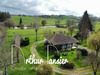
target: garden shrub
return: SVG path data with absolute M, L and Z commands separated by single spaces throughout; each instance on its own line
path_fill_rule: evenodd
M 50 64 L 48 64 L 45 62 L 39 65 L 37 70 L 36 75 L 54 75 L 54 72 Z
M 60 58 L 60 52 L 59 51 L 55 51 L 54 56 L 56 59 Z
M 76 53 L 77 58 L 78 60 L 81 55 L 82 54 L 80 50 L 79 49 Z
M 24 38 L 26 39 L 21 38 L 21 43 L 20 44 L 21 46 L 25 46 L 29 45 L 29 38 L 27 37 Z
M 66 62 L 68 63 L 60 65 L 64 68 L 70 69 L 74 69 L 75 65 L 75 64 L 71 62 L 71 63 Z
M 82 55 L 83 56 L 88 56 L 88 51 L 84 49 L 81 49 Z
M 61 54 L 64 56 L 67 56 L 68 54 L 69 53 L 65 52 Z
M 88 56 L 88 51 L 85 49 L 77 49 L 77 51 L 81 51 L 81 55 L 84 56 Z

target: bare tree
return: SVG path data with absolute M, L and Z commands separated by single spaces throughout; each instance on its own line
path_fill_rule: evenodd
M 68 29 L 71 34 L 71 37 L 74 30 L 74 26 L 70 26 Z
M 1 28 L 2 33 L 0 37 L 0 68 L 3 67 L 4 67 L 4 75 L 7 75 L 7 65 L 10 64 L 10 56 L 11 58 L 10 54 L 11 56 L 10 51 L 10 47 L 11 43 L 10 45 L 11 41 L 9 44 L 5 39 L 6 35 L 7 34 L 6 29 L 4 25 L 2 25 Z
M 9 19 L 5 21 L 4 24 L 5 26 L 11 28 L 9 27 L 13 27 L 14 29 L 14 25 L 15 25 L 13 21 L 14 20 Z
M 37 23 L 33 23 L 33 28 L 36 28 Z
M 7 35 L 6 29 L 4 25 L 3 24 L 0 28 L 1 28 L 1 32 L 0 39 L 0 56 L 1 54 L 1 49 L 3 45 L 4 40 L 5 42 L 6 33 Z
M 60 25 L 60 20 L 56 20 L 58 21 L 55 21 L 55 25 Z
M 69 29 L 70 25 L 70 20 L 67 20 L 66 23 L 66 24 Z
M 11 62 L 10 57 L 11 57 L 10 54 L 11 56 L 10 51 L 10 47 L 6 42 L 4 43 L 3 44 L 0 57 L 0 67 L 4 67 L 4 75 L 7 75 L 7 65 L 10 64 L 10 60 Z
M 91 53 L 87 56 L 86 62 L 85 60 L 84 64 L 89 65 L 91 66 L 94 73 L 94 75 L 96 75 L 97 72 L 100 65 L 100 57 L 96 57 L 96 56 L 93 52 Z
M 37 41 L 37 34 L 39 27 L 40 23 L 39 25 L 39 19 L 37 17 L 34 22 L 34 24 L 36 35 L 36 43 Z
M 67 28 L 68 28 L 73 25 L 75 25 L 75 24 L 74 20 L 67 20 L 66 22 Z
M 15 45 L 18 45 L 16 46 L 20 47 L 20 35 L 16 34 L 15 37 Z M 16 51 L 17 55 L 17 63 L 19 63 L 19 49 L 20 48 L 16 48 L 17 53 Z

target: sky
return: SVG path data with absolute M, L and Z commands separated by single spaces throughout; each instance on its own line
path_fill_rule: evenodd
M 11 13 L 9 14 L 18 14 L 33 15 L 71 15 L 78 16 L 82 16 L 84 12 L 85 11 L 87 10 L 89 14 L 91 14 L 95 16 L 100 17 L 100 0 L 0 0 L 0 11 L 9 12 Z

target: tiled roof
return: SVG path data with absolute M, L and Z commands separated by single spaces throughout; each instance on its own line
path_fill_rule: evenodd
M 53 45 L 68 44 L 69 43 L 75 43 L 80 42 L 78 40 L 69 36 L 62 33 L 57 34 L 49 35 L 45 36 L 45 38 L 51 41 Z

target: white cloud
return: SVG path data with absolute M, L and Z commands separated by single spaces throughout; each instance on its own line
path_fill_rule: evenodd
M 8 12 L 17 14 L 22 13 L 20 14 L 24 13 L 22 14 L 36 15 L 49 14 L 53 14 L 57 15 L 61 14 L 68 15 L 75 15 L 79 16 L 83 15 L 84 11 L 86 10 L 91 14 L 95 15 L 96 16 L 100 16 L 100 10 L 99 6 L 100 8 L 99 0 L 4 0 L 0 1 L 0 7 L 1 11 L 10 11 Z

